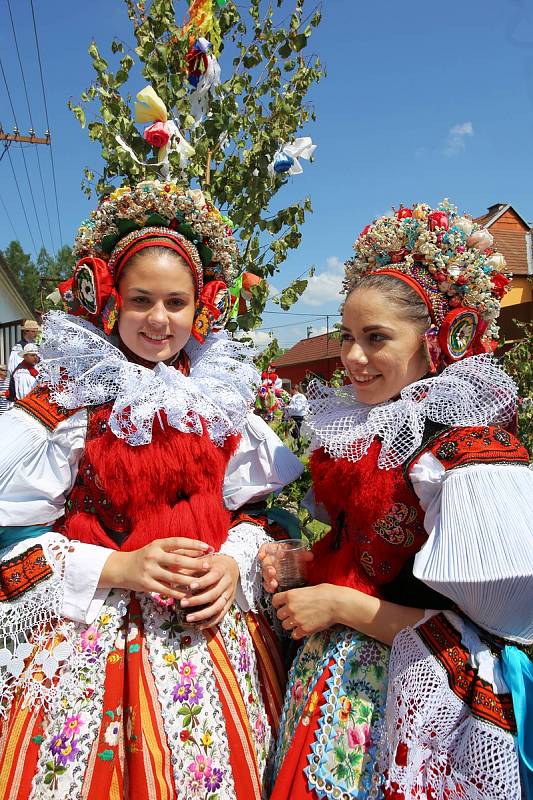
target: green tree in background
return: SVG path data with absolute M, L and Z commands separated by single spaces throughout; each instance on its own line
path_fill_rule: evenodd
M 523 332 L 524 338 L 505 354 L 503 361 L 505 369 L 513 378 L 517 384 L 519 392 L 518 423 L 518 435 L 533 459 L 533 361 L 531 355 L 533 351 L 533 323 L 514 320 L 515 325 Z
M 25 252 L 18 241 L 12 241 L 3 253 L 6 263 L 23 290 L 24 294 L 32 308 L 41 313 L 56 307 L 53 302 L 46 299 L 59 283 L 71 276 L 73 263 L 72 250 L 68 245 L 60 248 L 56 256 L 51 256 L 45 249 L 41 249 L 35 264 L 30 255 Z
M 132 97 L 125 84 L 136 93 L 147 83 L 155 90 L 195 151 L 186 165 L 181 164 L 178 152 L 170 153 L 170 163 L 175 174 L 181 173 L 184 183 L 199 184 L 221 210 L 231 218 L 242 244 L 244 268 L 266 279 L 276 273 L 290 250 L 298 247 L 306 212 L 311 211 L 310 199 L 273 209 L 273 198 L 288 180 L 285 174 L 269 174 L 268 168 L 279 146 L 305 134 L 306 123 L 316 117 L 306 98 L 310 89 L 324 74 L 318 57 L 308 53 L 309 40 L 322 15 L 315 5 L 308 10 L 306 0 L 250 0 L 244 6 L 217 0 L 215 14 L 220 41 L 218 53 L 222 69 L 222 83 L 209 94 L 209 114 L 197 126 L 191 112 L 191 87 L 187 84 L 186 55 L 194 29 L 184 31 L 183 22 L 188 12 L 188 3 L 178 3 L 180 17 L 177 21 L 173 0 L 125 0 L 136 46 L 131 52 L 123 41 L 111 41 L 110 57 L 118 63 L 113 71 L 96 41 L 88 48 L 95 74 L 94 81 L 81 96 L 81 105 L 69 105 L 91 139 L 100 143 L 104 167 L 103 174 L 96 179 L 93 170 L 85 169 L 85 191 L 103 193 L 111 182 L 132 182 L 155 177 L 156 171 L 139 164 L 117 143 L 116 135 L 133 148 L 140 161 L 158 160 L 132 120 Z M 257 326 L 269 293 L 267 285 L 254 287 L 247 313 L 238 317 L 238 327 L 247 331 Z M 307 282 L 300 277 L 282 291 L 276 301 L 285 309 L 291 306 L 306 288 Z M 95 115 L 87 122 L 85 106 Z

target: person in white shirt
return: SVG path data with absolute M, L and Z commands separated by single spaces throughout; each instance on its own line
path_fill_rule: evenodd
M 10 354 L 8 362 L 8 372 L 12 375 L 15 369 L 22 360 L 22 351 L 27 344 L 35 344 L 40 333 L 41 329 L 39 325 L 35 320 L 30 319 L 24 321 L 21 329 L 22 337 L 13 347 Z
M 40 359 L 38 346 L 32 343 L 28 343 L 22 350 L 22 359 L 13 372 L 11 378 L 14 390 L 15 399 L 19 400 L 28 395 L 35 385 L 39 374 L 37 366 Z
M 5 364 L 0 364 L 0 414 L 6 411 L 10 407 L 10 403 L 6 395 L 9 388 L 9 380 L 7 372 L 7 368 Z
M 309 412 L 309 404 L 306 397 L 301 391 L 298 384 L 293 389 L 291 398 L 286 410 L 286 417 L 293 420 L 293 426 L 291 432 L 292 436 L 295 440 L 299 449 L 301 446 L 301 428 L 305 417 Z

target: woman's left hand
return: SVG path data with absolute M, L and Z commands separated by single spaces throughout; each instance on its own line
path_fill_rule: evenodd
M 272 604 L 276 608 L 278 617 L 281 621 L 284 629 L 291 633 L 293 638 L 298 639 L 326 629 L 337 623 L 335 614 L 337 586 L 325 583 L 306 587 L 294 589 L 274 594 L 272 598 Z
M 181 608 L 191 612 L 186 615 L 186 621 L 202 629 L 218 625 L 234 602 L 240 574 L 239 568 L 236 562 L 230 555 L 216 554 L 209 557 L 212 563 L 209 571 L 200 577 L 194 578 L 190 585 L 190 589 L 195 593 L 183 599 L 180 603 Z M 196 606 L 202 606 L 202 609 L 195 610 Z

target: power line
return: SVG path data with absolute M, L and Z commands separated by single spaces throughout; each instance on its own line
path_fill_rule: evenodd
M 0 202 L 4 210 L 5 215 L 9 222 L 13 232 L 16 240 L 20 241 L 20 237 L 18 235 L 10 216 L 7 208 L 3 199 L 1 195 L 0 196 Z M 3 152 L 5 153 L 7 150 Z
M 28 218 L 24 204 L 18 181 L 14 167 L 12 161 L 10 152 L 8 150 L 8 159 L 10 163 L 13 174 L 14 179 L 21 204 L 26 222 L 35 255 L 37 255 L 37 250 Z
M 309 315 L 303 312 L 281 311 L 269 311 L 263 310 L 260 315 L 269 314 L 281 315 L 288 316 L 286 315 L 301 316 L 307 316 Z M 328 316 L 332 317 L 333 316 L 341 317 L 342 315 L 338 313 L 332 313 L 328 314 L 321 314 L 316 318 L 325 318 Z
M 291 327 L 295 327 L 295 323 L 286 323 L 288 324 L 269 326 L 258 328 L 252 329 L 255 331 L 267 331 L 276 330 L 282 328 Z M 299 324 L 303 324 L 313 322 L 325 317 L 312 317 L 314 318 L 309 318 L 305 320 L 301 320 Z
M 48 132 L 50 132 L 50 128 L 44 83 L 42 65 L 39 46 L 36 23 L 33 0 L 30 0 L 36 46 L 37 51 L 41 83 L 47 128 Z M 52 143 L 50 143 L 50 153 L 55 200 L 60 238 L 60 247 L 63 240 L 61 227 L 56 179 Z
M 26 160 L 24 149 L 21 149 L 21 153 L 23 161 L 31 197 L 41 241 L 42 246 L 44 249 L 44 241 L 37 212 L 35 201 Z M 18 133 L 18 123 L 5 73 L 1 57 L 0 59 L 0 68 L 4 81 L 16 128 Z M 8 154 L 10 162 L 12 163 L 11 156 Z
M 24 71 L 20 54 L 13 17 L 11 9 L 10 0 L 6 0 L 8 8 L 15 45 L 24 88 L 25 95 L 32 133 L 35 130 L 28 93 Z M 43 197 L 45 210 L 52 247 L 52 251 L 55 252 L 54 242 L 52 234 L 44 184 L 38 148 L 35 149 Z

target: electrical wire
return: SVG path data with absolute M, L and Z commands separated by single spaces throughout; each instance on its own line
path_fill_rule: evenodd
M 27 180 L 37 223 L 37 227 L 39 232 L 43 249 L 45 249 L 44 241 L 41 228 L 32 187 L 26 160 L 24 149 L 21 149 L 21 153 Z M 0 70 L 2 74 L 16 127 L 18 128 L 18 123 L 6 77 L 1 57 L 0 58 Z M 13 169 L 12 160 L 10 154 L 8 153 L 10 162 Z M 26 212 L 24 211 L 26 218 L 27 220 Z M 35 251 L 35 255 L 37 256 L 37 251 Z
M 4 213 L 9 223 L 14 234 L 15 240 L 20 241 L 20 237 L 18 235 L 11 218 L 8 211 L 7 207 L 1 195 L 0 196 L 0 203 L 3 207 Z M 5 152 L 7 152 L 7 148 L 6 150 Z
M 31 129 L 35 131 L 25 76 L 19 49 L 13 17 L 11 7 L 10 0 L 6 0 L 10 18 L 14 41 L 23 83 Z M 39 175 L 43 197 L 45 211 L 52 248 L 52 252 L 55 252 L 53 237 L 51 227 L 47 201 L 39 154 L 39 148 L 35 146 L 34 151 L 36 155 Z
M 10 163 L 14 179 L 26 222 L 28 229 L 29 235 L 32 242 L 34 254 L 37 255 L 37 250 L 33 236 L 33 235 L 24 204 L 19 184 L 13 164 L 9 150 L 8 153 L 8 159 Z
M 47 128 L 48 133 L 50 134 L 50 128 L 45 91 L 41 58 L 36 23 L 33 0 L 30 0 L 36 46 L 36 51 L 37 51 L 41 83 Z M 52 141 L 50 141 L 50 155 L 56 208 L 60 238 L 60 247 L 63 240 L 60 217 L 59 208 L 57 186 L 53 153 Z

